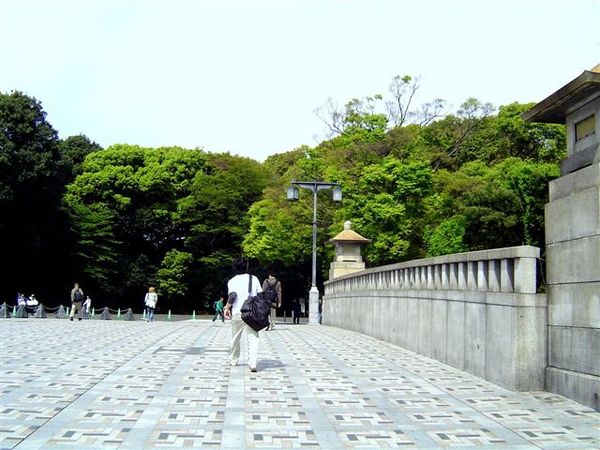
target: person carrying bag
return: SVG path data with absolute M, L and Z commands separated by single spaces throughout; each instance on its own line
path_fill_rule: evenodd
M 254 276 L 247 273 L 246 268 L 246 261 L 242 259 L 236 259 L 233 264 L 233 268 L 236 275 L 228 281 L 228 295 L 227 304 L 224 309 L 224 314 L 226 319 L 231 319 L 232 337 L 230 360 L 231 366 L 236 366 L 239 360 L 240 354 L 240 346 L 241 334 L 245 329 L 248 346 L 248 366 L 253 373 L 257 370 L 257 360 L 259 344 L 259 331 L 261 328 L 256 329 L 246 323 L 242 318 L 242 307 L 246 302 L 247 299 L 251 299 L 257 297 L 261 289 L 259 280 Z M 255 300 L 251 300 L 247 305 L 249 309 L 254 309 L 251 306 Z
M 264 294 L 264 292 L 258 292 L 254 297 L 252 294 L 252 276 L 249 274 L 248 296 L 241 309 L 241 317 L 244 322 L 256 331 L 259 331 L 266 328 L 270 325 L 269 317 L 271 308 L 271 301 Z

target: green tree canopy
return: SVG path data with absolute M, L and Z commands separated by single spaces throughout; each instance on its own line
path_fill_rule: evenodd
M 104 149 L 82 134 L 61 140 L 48 122 L 40 102 L 19 92 L 0 95 L 0 206 L 11 213 L 0 216 L 0 241 L 13 262 L 5 273 L 9 284 L 0 288 L 5 295 L 34 289 L 43 300 L 45 284 L 51 286 L 57 299 L 77 280 L 98 300 L 116 306 L 123 302 L 140 307 L 148 285 L 156 285 L 174 311 L 200 309 L 222 294 L 233 257 L 244 254 L 259 264 L 252 267 L 259 277 L 272 270 L 286 278 L 286 298 L 304 296 L 311 277 L 313 193 L 302 191 L 298 202 L 288 203 L 284 193 L 292 180 L 337 182 L 343 187 L 343 204 L 334 204 L 328 191 L 318 193 L 318 283 L 325 279 L 332 251 L 328 239 L 341 230 L 344 220 L 352 220 L 354 229 L 373 241 L 364 251 L 369 266 L 440 254 L 524 244 L 543 246 L 543 212 L 548 182 L 559 174 L 558 164 L 565 153 L 564 126 L 526 123 L 521 114 L 532 106 L 514 103 L 497 108 L 476 98 L 468 98 L 454 114 L 441 114 L 446 104 L 441 98 L 416 106 L 413 97 L 420 86 L 420 78 L 407 75 L 393 78 L 386 97 L 379 95 L 351 99 L 340 109 L 331 100 L 318 112 L 331 131 L 330 137 L 313 147 L 307 145 L 268 157 L 264 163 L 226 153 L 214 154 L 176 147 L 152 148 L 121 144 Z
M 82 164 L 82 173 L 68 186 L 65 201 L 70 211 L 78 237 L 78 255 L 91 255 L 82 259 L 82 271 L 100 292 L 119 296 L 142 292 L 151 284 L 156 284 L 156 271 L 168 251 L 183 248 L 188 232 L 178 219 L 178 207 L 190 193 L 194 178 L 206 168 L 206 154 L 198 150 L 187 150 L 175 147 L 154 149 L 125 145 L 116 145 L 105 150 L 89 153 Z M 139 281 L 145 281 L 145 285 L 139 285 Z
M 239 248 L 245 232 L 245 214 L 250 205 L 259 198 L 266 183 L 259 162 L 227 154 L 208 154 L 200 150 L 188 150 L 175 147 L 154 149 L 128 145 L 117 145 L 88 154 L 82 165 L 82 173 L 69 185 L 65 200 L 71 212 L 79 240 L 78 253 L 83 264 L 82 271 L 108 296 L 141 296 L 148 285 L 156 285 L 165 295 L 182 300 L 173 309 L 183 308 L 195 297 L 199 307 L 223 290 L 222 276 L 229 271 L 231 259 L 240 252 Z
M 69 251 L 72 240 L 69 229 L 68 217 L 61 208 L 61 197 L 64 190 L 58 134 L 48 121 L 39 101 L 20 92 L 12 92 L 8 94 L 0 93 L 0 200 L 0 247 L 4 251 L 7 262 L 4 266 L 0 294 L 12 299 L 18 291 L 28 295 L 34 292 L 41 301 L 47 301 L 49 296 L 56 296 L 61 284 L 65 290 L 69 288 L 69 279 L 75 275 L 65 270 L 70 266 Z

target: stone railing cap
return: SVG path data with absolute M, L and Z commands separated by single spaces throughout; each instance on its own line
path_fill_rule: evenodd
M 452 263 L 469 262 L 524 258 L 539 258 L 540 254 L 540 248 L 532 246 L 517 246 L 510 247 L 477 251 L 446 255 L 409 261 L 371 268 L 348 275 L 341 276 L 329 281 L 325 282 L 325 284 L 335 281 L 352 278 L 357 276 L 383 272 L 400 269 Z

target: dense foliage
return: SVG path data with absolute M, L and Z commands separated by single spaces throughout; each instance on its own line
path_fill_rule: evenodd
M 363 252 L 369 266 L 470 250 L 526 244 L 544 247 L 543 211 L 549 181 L 559 175 L 558 162 L 564 157 L 565 139 L 563 126 L 525 123 L 520 115 L 533 105 L 512 104 L 501 107 L 496 115 L 493 106 L 470 98 L 453 114 L 441 114 L 445 104 L 440 98 L 415 108 L 411 103 L 418 81 L 407 76 L 394 78 L 390 86 L 391 100 L 379 95 L 350 101 L 341 109 L 330 103 L 319 111 L 331 135 L 320 144 L 270 156 L 264 163 L 229 154 L 211 154 L 200 149 L 150 148 L 122 144 L 103 149 L 83 135 L 59 139 L 38 101 L 19 92 L 0 94 L 0 208 L 0 242 L 12 261 L 3 274 L 6 281 L 0 289 L 0 301 L 12 301 L 16 292 L 36 293 L 45 305 L 65 303 L 72 282 L 80 281 L 101 305 L 141 308 L 144 291 L 153 284 L 158 288 L 163 310 L 183 311 L 202 310 L 224 291 L 232 257 L 243 253 L 253 259 L 252 270 L 262 277 L 272 270 L 285 285 L 284 303 L 305 295 L 310 283 L 312 240 L 312 192 L 301 192 L 299 202 L 286 202 L 284 193 L 292 180 L 321 180 L 340 183 L 345 197 L 341 204 L 333 203 L 327 190 L 318 194 L 318 237 L 319 285 L 328 269 L 333 249 L 326 241 L 342 229 L 343 221 L 352 220 L 354 230 L 373 240 Z
M 160 287 L 162 302 L 175 312 L 191 305 L 190 298 L 197 299 L 193 303 L 196 308 L 203 308 L 210 298 L 222 291 L 222 284 L 214 282 L 221 273 L 227 273 L 232 258 L 238 254 L 244 231 L 242 218 L 249 205 L 261 195 L 263 187 L 260 164 L 247 158 L 235 157 L 227 154 L 209 155 L 202 151 L 177 148 L 145 148 L 127 145 L 116 145 L 89 155 L 84 162 L 81 173 L 68 187 L 64 198 L 79 238 L 77 254 L 82 262 L 81 271 L 95 290 L 111 294 L 111 298 L 129 298 L 142 299 L 146 287 L 156 285 Z
M 66 184 L 71 181 L 85 155 L 100 148 L 84 136 L 76 136 L 63 141 L 59 140 L 56 130 L 48 123 L 40 102 L 19 92 L 0 94 L 0 243 L 5 261 L 3 265 L 0 300 L 12 302 L 18 292 L 28 294 L 35 293 L 40 298 L 51 296 L 56 300 L 68 300 L 68 289 L 73 276 L 70 272 L 75 260 L 72 253 L 75 237 L 72 233 L 68 215 L 62 205 Z M 56 290 L 56 286 L 65 286 L 60 292 Z

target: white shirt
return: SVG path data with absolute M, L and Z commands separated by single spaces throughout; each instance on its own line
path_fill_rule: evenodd
M 145 297 L 145 305 L 151 308 L 155 308 L 156 307 L 157 299 L 157 293 L 153 292 L 151 293 L 147 293 Z
M 232 307 L 232 315 L 239 314 L 243 304 L 248 297 L 249 274 L 241 274 L 235 276 L 228 281 L 228 294 L 235 291 L 237 294 L 237 298 Z M 259 292 L 263 292 L 258 278 L 256 276 L 252 276 L 252 295 L 255 296 Z

